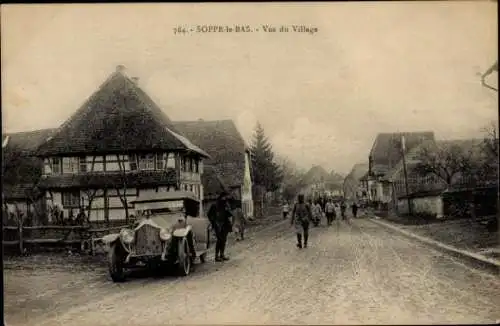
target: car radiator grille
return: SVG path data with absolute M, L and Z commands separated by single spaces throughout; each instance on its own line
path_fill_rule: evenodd
M 143 225 L 140 229 L 136 231 L 135 236 L 135 255 L 161 255 L 162 251 L 162 245 L 161 240 L 159 236 L 159 229 L 149 225 Z

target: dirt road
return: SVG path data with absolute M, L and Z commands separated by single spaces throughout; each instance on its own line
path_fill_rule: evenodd
M 310 248 L 300 250 L 296 248 L 292 230 L 285 224 L 252 237 L 248 241 L 232 246 L 229 252 L 232 259 L 224 263 L 207 262 L 186 278 L 134 278 L 123 284 L 112 284 L 107 279 L 104 266 L 93 267 L 94 270 L 76 269 L 71 274 L 65 269 L 46 271 L 6 271 L 6 320 L 9 325 L 121 325 L 136 324 L 147 325 L 173 323 L 180 324 L 253 323 L 332 324 L 469 323 L 490 323 L 500 319 L 500 281 L 497 277 L 473 270 L 439 253 L 391 233 L 367 220 L 356 220 L 352 226 L 312 228 Z M 47 284 L 57 284 L 51 290 Z

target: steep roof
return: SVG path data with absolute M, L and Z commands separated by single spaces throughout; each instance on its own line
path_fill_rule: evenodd
M 176 129 L 182 134 L 188 138 L 195 144 L 207 152 L 211 158 L 205 161 L 207 165 L 211 165 L 215 171 L 221 178 L 225 185 L 230 187 L 241 186 L 244 180 L 245 166 L 245 153 L 247 150 L 246 144 L 233 121 L 231 120 L 223 120 L 209 121 L 200 120 L 196 121 L 181 121 L 173 122 Z
M 3 194 L 6 200 L 15 200 L 26 199 L 37 194 L 35 187 L 41 177 L 43 166 L 43 162 L 38 157 L 34 156 L 35 149 L 54 132 L 54 129 L 39 130 L 26 132 L 10 133 L 4 134 L 2 138 L 3 145 L 2 174 Z
M 312 184 L 322 182 L 326 182 L 330 179 L 330 175 L 322 166 L 316 165 L 311 168 L 304 176 L 302 180 L 307 184 Z
M 359 164 L 355 164 L 350 172 L 346 177 L 345 179 L 347 179 L 352 180 L 357 182 L 368 172 L 369 164 L 365 163 L 357 163 Z
M 128 151 L 157 150 L 173 150 L 194 152 L 205 157 L 206 153 L 195 147 L 186 139 L 180 138 L 170 119 L 150 97 L 131 79 L 125 74 L 121 65 L 86 101 L 68 120 L 61 125 L 51 138 L 42 144 L 38 151 L 39 156 L 70 154 L 97 153 L 108 153 Z
M 366 163 L 359 163 L 355 164 L 350 172 L 344 180 L 343 188 L 345 196 L 349 198 L 355 197 L 358 186 L 361 182 L 361 178 L 365 176 L 368 171 L 369 165 Z
M 425 141 L 434 140 L 434 133 L 430 131 L 423 132 L 409 132 L 387 133 L 382 133 L 378 134 L 370 151 L 371 165 L 372 163 L 371 169 L 373 174 L 385 174 L 401 160 L 402 156 L 402 150 L 401 139 L 403 135 L 405 139 L 405 149 L 407 153 L 416 146 Z

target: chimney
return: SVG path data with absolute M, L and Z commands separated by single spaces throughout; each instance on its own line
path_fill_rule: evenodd
M 120 65 L 116 66 L 116 72 L 124 72 L 126 69 L 124 65 Z
M 138 85 L 139 79 L 139 77 L 131 77 L 131 79 L 134 83 L 134 84 Z

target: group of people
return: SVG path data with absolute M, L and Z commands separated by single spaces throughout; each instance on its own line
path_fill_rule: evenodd
M 297 248 L 307 248 L 309 233 L 310 221 L 316 226 L 320 224 L 322 217 L 325 216 L 327 220 L 327 225 L 330 226 L 337 216 L 337 209 L 340 209 L 340 219 L 350 222 L 346 214 L 347 205 L 343 199 L 339 204 L 335 204 L 331 198 L 325 201 L 316 200 L 314 203 L 310 200 L 306 202 L 303 194 L 300 194 L 291 211 L 291 225 L 295 227 L 295 231 L 297 236 Z M 287 201 L 283 206 L 283 218 L 286 219 L 290 212 L 290 206 Z M 354 218 L 357 218 L 358 206 L 354 201 L 351 206 L 352 213 Z

